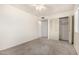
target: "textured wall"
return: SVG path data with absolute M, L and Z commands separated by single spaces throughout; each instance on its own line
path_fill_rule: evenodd
M 78 54 L 79 54 L 79 33 L 75 32 L 74 35 L 75 36 L 74 39 L 74 46 Z

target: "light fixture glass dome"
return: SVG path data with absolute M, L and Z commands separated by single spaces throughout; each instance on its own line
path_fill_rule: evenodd
M 37 11 L 41 11 L 46 10 L 46 9 L 45 5 L 41 4 L 35 4 L 31 6 L 34 6 Z

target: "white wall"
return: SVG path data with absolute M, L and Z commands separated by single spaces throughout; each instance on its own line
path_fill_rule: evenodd
M 59 19 L 51 19 L 49 22 L 49 33 L 48 38 L 51 39 L 55 40 L 59 40 Z
M 79 5 L 76 5 L 75 8 L 75 13 L 74 11 L 75 18 L 74 27 L 75 25 L 74 30 L 75 30 L 74 35 L 74 46 L 78 54 L 79 54 Z
M 0 50 L 2 50 L 7 48 L 12 47 L 25 42 L 38 38 L 38 18 L 37 17 L 32 15 L 28 13 L 18 9 L 10 5 L 0 5 Z
M 67 10 L 69 11 L 65 11 L 53 14 L 52 15 L 47 17 L 49 20 L 52 19 L 54 19 L 62 17 L 70 16 L 74 14 L 74 10 Z

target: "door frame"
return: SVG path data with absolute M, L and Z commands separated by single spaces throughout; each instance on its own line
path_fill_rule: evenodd
M 74 44 L 74 14 L 72 17 L 72 44 Z
M 70 15 L 72 16 L 65 16 L 68 17 L 69 23 L 69 40 L 68 40 L 70 44 L 74 44 L 74 15 Z M 61 18 L 63 18 L 62 16 Z M 60 18 L 59 17 L 59 19 L 60 19 Z

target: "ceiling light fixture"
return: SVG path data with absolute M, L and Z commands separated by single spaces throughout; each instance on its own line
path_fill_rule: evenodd
M 45 5 L 37 4 L 35 4 L 31 6 L 34 6 L 37 11 L 41 11 L 46 10 L 46 9 Z

